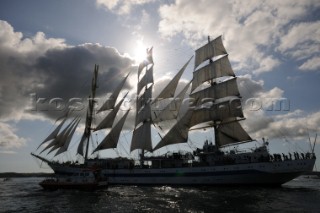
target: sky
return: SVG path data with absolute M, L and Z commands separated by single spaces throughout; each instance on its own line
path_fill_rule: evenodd
M 271 153 L 306 152 L 310 150 L 309 138 L 313 141 L 320 128 L 320 102 L 319 98 L 320 62 L 320 2 L 316 0 L 303 1 L 299 0 L 270 0 L 266 1 L 250 0 L 246 1 L 236 0 L 201 0 L 197 1 L 189 0 L 83 0 L 53 1 L 31 0 L 1 0 L 0 5 L 0 167 L 0 172 L 26 172 L 51 171 L 39 167 L 39 162 L 30 155 L 54 128 L 54 122 L 62 113 L 47 101 L 57 97 L 65 101 L 76 97 L 82 104 L 87 102 L 94 65 L 99 63 L 100 71 L 97 96 L 102 99 L 115 88 L 130 71 L 129 79 L 124 86 L 123 93 L 129 90 L 129 96 L 133 97 L 137 81 L 136 77 L 137 63 L 147 47 L 153 47 L 155 94 L 164 86 L 194 53 L 195 49 L 205 44 L 208 36 L 214 38 L 221 35 L 239 84 L 246 119 L 241 123 L 252 137 L 260 141 L 262 137 L 269 138 Z M 204 140 L 211 136 L 207 131 L 198 131 L 189 134 L 190 141 Z M 189 65 L 182 77 L 180 87 L 192 79 L 193 65 Z M 125 140 L 121 146 L 125 150 L 130 140 L 129 136 L 122 136 L 121 140 Z M 316 154 L 320 157 L 320 148 L 318 142 L 315 147 Z M 130 126 L 131 117 L 125 125 Z M 316 166 L 320 168 L 319 159 Z M 34 100 L 40 100 L 37 105 Z M 79 130 L 78 137 L 82 136 Z

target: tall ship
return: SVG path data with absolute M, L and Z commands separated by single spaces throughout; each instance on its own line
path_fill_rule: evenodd
M 254 141 L 240 124 L 244 118 L 236 76 L 232 68 L 221 36 L 211 40 L 208 36 L 208 43 L 195 51 L 193 79 L 177 92 L 180 79 L 193 57 L 189 59 L 157 96 L 153 97 L 153 74 L 154 66 L 152 54 L 152 48 L 148 49 L 146 59 L 138 65 L 136 100 L 134 105 L 124 113 L 119 111 L 127 95 L 119 97 L 129 74 L 124 78 L 104 104 L 96 110 L 95 101 L 99 66 L 95 66 L 85 121 L 85 128 L 80 140 L 72 140 L 81 118 L 72 115 L 72 110 L 57 120 L 58 124 L 51 134 L 43 141 L 32 155 L 48 164 L 57 177 L 76 177 L 85 171 L 93 171 L 97 181 L 102 180 L 107 181 L 109 185 L 119 184 L 140 185 L 233 185 L 237 184 L 258 185 L 280 185 L 289 181 L 308 171 L 312 171 L 315 163 L 316 157 L 313 150 L 305 153 L 269 154 L 268 140 L 262 139 L 261 143 L 248 151 L 229 148 L 246 143 L 250 144 Z M 131 141 L 129 149 L 131 153 L 138 153 L 138 157 L 100 157 L 99 153 L 107 149 L 113 149 L 117 151 L 123 133 L 130 135 Z M 191 131 L 197 131 L 199 142 L 203 143 L 203 147 L 194 147 L 189 151 L 183 151 L 178 149 L 180 143 L 187 143 L 190 139 L 189 135 Z M 83 162 L 58 161 L 58 157 L 70 150 L 70 142 L 77 145 L 76 156 L 81 158 Z M 91 135 L 97 131 L 104 131 L 109 128 L 108 134 L 98 143 L 91 140 Z M 129 132 L 124 126 L 129 113 L 134 114 L 133 131 Z M 108 112 L 101 122 L 95 125 L 93 121 L 96 114 L 103 111 Z M 214 141 L 203 139 L 204 129 L 211 129 Z M 154 134 L 158 134 L 159 141 L 154 145 L 153 138 Z

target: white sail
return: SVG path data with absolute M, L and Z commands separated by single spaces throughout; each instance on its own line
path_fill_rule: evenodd
M 153 47 L 150 47 L 152 48 L 146 50 L 147 54 L 147 56 L 146 60 L 145 60 L 139 64 L 138 71 L 138 80 L 140 77 L 140 75 L 143 69 L 149 65 L 149 64 L 153 64 Z
M 54 145 L 50 150 L 48 153 L 49 154 L 55 150 L 56 150 L 63 146 L 67 141 L 74 128 L 75 128 L 79 119 L 80 118 L 74 118 L 70 123 L 70 125 L 66 130 L 64 134 L 59 134 L 55 140 L 55 144 Z
M 150 121 L 148 121 L 144 123 L 143 124 L 133 131 L 133 133 L 130 151 L 132 152 L 133 151 L 137 149 L 147 150 L 148 151 L 152 152 L 152 148 L 151 131 L 151 125 Z
M 224 46 L 222 42 L 222 37 L 220 36 L 215 39 L 211 41 L 207 44 L 201 47 L 195 51 L 195 68 L 199 66 L 200 64 L 206 60 L 210 59 L 213 57 L 221 55 L 227 54 L 227 53 Z
M 228 55 L 226 55 L 221 58 L 220 58 L 197 70 L 193 72 L 193 79 L 191 92 L 195 89 L 200 85 L 205 82 L 210 80 L 213 79 L 225 76 L 235 76 L 235 75 L 232 69 L 230 62 L 228 58 Z
M 73 136 L 79 123 L 81 120 L 81 118 L 79 118 L 75 123 L 75 124 L 68 135 L 65 141 L 64 142 L 64 143 L 58 150 L 55 154 L 54 156 L 56 156 L 66 151 L 67 151 Z
M 136 127 L 139 123 L 143 122 L 152 120 L 151 119 L 151 107 L 149 102 L 148 104 L 147 104 L 137 113 L 136 118 L 135 125 Z
M 152 95 L 152 87 L 148 87 L 150 88 L 147 88 L 143 94 L 139 97 L 138 97 L 136 105 L 137 111 L 138 113 L 141 109 L 141 108 L 151 101 Z
M 111 128 L 115 119 L 116 115 L 118 112 L 125 98 L 128 93 L 123 97 L 123 98 L 116 106 L 110 113 L 109 111 L 109 113 L 99 124 L 95 129 L 94 131 L 101 130 L 99 129 Z
M 40 146 L 49 141 L 56 138 L 63 125 L 67 119 L 67 117 L 65 117 L 61 122 L 54 130 L 55 131 L 52 131 L 50 135 L 39 145 L 37 149 L 39 149 Z
M 169 131 L 155 147 L 153 150 L 153 151 L 161 148 L 165 146 L 179 143 L 183 143 L 187 142 L 188 138 L 188 133 L 190 126 L 191 125 L 189 125 L 192 114 L 193 113 L 192 110 L 188 110 L 187 112 Z
M 186 93 L 190 86 L 191 82 L 189 82 L 175 98 L 163 109 L 159 112 L 153 120 L 154 123 L 158 123 L 159 122 L 168 120 L 177 119 L 181 105 L 184 99 Z
M 156 99 L 153 102 L 157 100 L 162 99 L 174 97 L 175 92 L 179 81 L 183 73 L 191 60 L 193 56 L 192 56 L 180 70 L 172 79 L 167 85 L 160 93 Z
M 129 109 L 125 114 L 119 121 L 110 131 L 108 134 L 102 141 L 98 146 L 93 152 L 93 153 L 97 151 L 104 150 L 104 149 L 117 148 L 117 145 L 119 140 L 120 134 L 122 130 L 124 124 L 126 120 L 126 118 L 129 112 Z
M 97 112 L 98 113 L 102 111 L 113 109 L 115 106 L 116 101 L 119 95 L 121 90 L 127 79 L 130 73 L 127 74 L 127 75 L 121 82 L 113 92 L 111 96 L 108 98 Z
M 71 131 L 72 127 L 74 124 L 75 119 L 69 123 L 53 140 L 47 145 L 46 146 L 40 153 L 40 154 L 48 149 L 52 147 L 48 154 L 61 145 L 66 138 L 69 132 Z
M 148 69 L 147 70 L 145 74 L 142 78 L 138 83 L 138 92 L 137 94 L 139 95 L 141 90 L 149 84 L 154 82 L 153 77 L 153 66 L 152 66 Z
M 204 107 L 199 109 L 194 110 L 193 113 L 190 123 L 190 126 L 194 126 L 205 122 L 219 121 L 223 121 L 227 119 L 241 117 L 239 118 L 243 118 L 243 113 L 242 111 L 240 99 L 232 99 L 232 100 L 215 104 L 208 108 Z
M 238 96 L 240 95 L 237 84 L 236 79 L 237 78 L 232 78 L 232 79 L 219 83 L 217 83 L 207 88 L 194 93 L 189 96 L 194 99 L 198 99 L 200 102 L 204 101 L 209 98 L 213 100 L 226 97 L 229 96 Z
M 84 149 L 85 141 L 87 140 L 87 136 L 84 134 L 83 134 L 78 146 L 77 151 L 77 153 L 83 156 L 84 156 Z
M 242 127 L 239 123 L 240 122 L 235 121 L 235 122 L 228 123 L 220 125 L 219 126 L 216 131 L 217 133 L 218 145 L 221 146 L 227 145 L 230 144 L 237 143 L 245 141 L 252 141 L 252 139 L 248 134 Z

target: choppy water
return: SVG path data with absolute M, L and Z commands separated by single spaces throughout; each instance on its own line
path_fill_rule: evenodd
M 53 212 L 57 213 L 70 212 L 176 212 L 266 212 L 270 211 L 301 212 L 320 212 L 320 179 L 316 179 L 300 177 L 280 187 L 276 188 L 254 187 L 154 187 L 122 186 L 113 186 L 105 189 L 92 192 L 59 190 L 55 191 L 45 191 L 37 184 L 44 178 L 14 178 L 8 181 L 0 182 L 0 212 Z

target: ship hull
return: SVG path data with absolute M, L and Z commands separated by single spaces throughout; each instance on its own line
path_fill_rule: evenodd
M 267 162 L 227 165 L 217 166 L 195 167 L 169 168 L 142 168 L 120 169 L 101 169 L 101 176 L 107 180 L 109 185 L 200 185 L 271 185 L 281 185 L 291 180 L 308 171 L 312 171 L 316 159 L 301 159 L 299 160 L 272 162 Z M 57 173 L 66 173 L 77 170 L 79 168 L 75 168 L 60 166 L 56 166 L 52 169 Z

